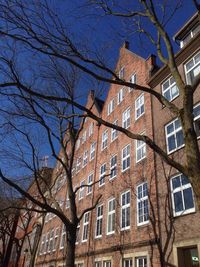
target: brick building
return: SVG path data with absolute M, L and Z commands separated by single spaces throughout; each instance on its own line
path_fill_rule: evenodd
M 76 149 L 74 157 L 73 188 L 81 186 L 76 193 L 76 198 L 79 215 L 86 208 L 94 205 L 99 196 L 101 196 L 99 203 L 92 211 L 85 213 L 77 230 L 76 255 L 76 267 L 82 267 L 133 267 L 160 266 L 163 259 L 173 266 L 185 267 L 199 266 L 200 233 L 199 228 L 200 215 L 196 208 L 194 196 L 191 185 L 186 177 L 169 167 L 148 147 L 142 141 L 132 140 L 123 134 L 87 118 L 84 122 L 79 138 L 76 143 Z M 114 123 L 135 133 L 144 134 L 150 137 L 172 156 L 184 160 L 184 147 L 180 124 L 170 113 L 149 94 L 112 84 L 105 101 L 99 100 L 92 90 L 89 95 L 86 107 L 92 110 L 92 112 L 108 122 Z M 168 70 L 165 66 L 157 70 L 153 54 L 147 60 L 130 52 L 127 41 L 120 50 L 116 71 L 121 78 L 143 86 L 150 86 L 178 105 L 181 106 L 181 96 Z M 64 266 L 66 232 L 61 221 L 50 213 L 47 212 L 35 263 L 35 266 L 60 267 Z M 199 33 L 199 26 L 196 14 L 175 36 L 176 41 L 180 42 L 181 48 L 176 57 L 179 68 L 188 83 L 191 83 L 200 70 Z M 66 179 L 61 166 L 58 162 L 53 172 L 55 198 L 66 215 L 69 209 L 68 189 L 66 183 Z M 198 89 L 195 94 L 194 118 L 196 129 L 199 133 L 199 91 Z M 59 155 L 62 159 L 62 150 Z M 38 222 L 42 219 L 38 217 Z

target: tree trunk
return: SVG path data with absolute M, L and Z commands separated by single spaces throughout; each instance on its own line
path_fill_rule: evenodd
M 37 252 L 40 239 L 42 232 L 42 228 L 44 228 L 40 225 L 37 225 L 36 228 L 36 230 L 34 239 L 32 251 L 31 256 L 30 263 L 29 267 L 34 267 L 35 260 Z
M 66 242 L 67 247 L 66 248 L 66 263 L 65 267 L 75 267 L 75 251 L 76 235 L 76 228 L 72 229 L 70 230 L 72 231 L 67 231 Z

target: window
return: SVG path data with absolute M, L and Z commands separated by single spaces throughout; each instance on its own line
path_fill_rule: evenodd
M 96 142 L 93 142 L 90 147 L 90 161 L 94 159 L 95 157 L 95 152 Z
M 89 126 L 89 134 L 88 132 L 89 137 L 93 134 L 94 130 L 94 122 L 91 122 Z
M 121 88 L 118 93 L 117 96 L 117 104 L 119 104 L 123 101 L 124 97 L 124 88 Z
M 190 30 L 189 34 L 185 35 L 182 39 L 180 43 L 180 46 L 181 48 L 185 45 L 190 42 L 193 37 L 194 39 L 194 37 L 198 32 L 199 34 L 200 29 L 200 25 L 197 25 L 196 27 L 196 24 L 194 28 Z
M 122 171 L 124 171 L 130 168 L 130 145 L 128 145 L 122 149 Z
M 135 267 L 147 267 L 147 257 L 145 256 L 143 257 L 137 257 L 135 260 Z
M 103 267 L 111 267 L 111 261 L 103 261 Z
M 102 262 L 100 261 L 95 261 L 95 263 L 94 267 L 102 267 Z
M 115 232 L 115 198 L 113 198 L 109 200 L 108 203 L 108 208 L 107 223 L 107 234 L 111 234 Z
M 145 158 L 146 156 L 146 143 L 141 140 L 136 140 L 136 162 L 138 162 Z
M 83 182 L 82 180 L 80 184 L 79 195 L 79 200 L 83 199 L 84 195 L 85 188 L 84 184 L 85 186 L 85 180 L 83 180 Z
M 136 74 L 137 73 L 133 74 L 130 78 L 130 83 L 136 84 Z M 134 88 L 129 87 L 129 91 L 130 93 L 133 89 Z
M 137 224 L 140 225 L 147 223 L 148 223 L 149 218 L 148 201 L 148 189 L 147 182 L 143 183 L 138 186 L 137 187 Z
M 135 118 L 136 120 L 143 115 L 145 111 L 144 110 L 144 94 L 141 94 L 135 101 Z
M 162 93 L 165 98 L 169 101 L 171 101 L 179 95 L 179 91 L 177 86 L 173 77 L 172 76 L 166 80 L 162 85 Z
M 200 135 L 200 104 L 198 104 L 194 107 L 193 111 L 194 117 L 194 125 L 197 136 L 198 138 Z
M 42 236 L 42 241 L 40 247 L 40 255 L 44 254 L 45 252 L 45 246 L 46 240 L 46 236 L 44 233 Z
M 64 224 L 63 224 L 61 236 L 60 247 L 60 249 L 63 249 L 64 247 L 65 242 L 66 238 L 66 229 Z
M 191 85 L 194 84 L 195 80 L 200 72 L 200 52 L 199 52 L 185 64 L 185 68 L 186 78 L 187 84 Z
M 130 191 L 128 191 L 122 194 L 121 195 L 121 230 L 129 229 L 130 227 Z
M 124 111 L 122 115 L 122 127 L 126 129 L 130 127 L 130 107 Z
M 101 237 L 102 235 L 103 218 L 103 205 L 101 205 L 97 207 L 96 212 L 97 213 L 96 216 L 96 226 L 95 237 Z
M 82 242 L 83 242 L 87 241 L 88 237 L 89 229 L 89 214 L 90 216 L 89 212 L 88 212 L 84 214 L 83 223 L 83 231 Z
M 80 240 L 80 223 L 78 223 L 76 231 L 76 245 Z
M 84 267 L 84 264 L 82 263 L 75 263 L 75 267 Z
M 54 238 L 53 247 L 53 251 L 56 251 L 58 243 L 59 233 L 59 228 L 56 228 L 55 231 Z
M 85 141 L 86 143 L 87 134 L 86 130 L 85 132 L 84 130 L 82 137 L 82 145 Z
M 122 79 L 124 78 L 125 71 L 125 67 L 122 67 L 119 71 L 119 78 Z
M 88 151 L 86 150 L 83 155 L 83 166 L 84 168 L 87 164 L 88 160 Z
M 91 185 L 93 182 L 93 173 L 91 173 L 90 175 L 89 173 L 88 180 L 88 184 L 87 191 L 87 195 L 91 193 L 92 191 L 92 186 L 88 186 Z
M 179 119 L 177 118 L 165 126 L 166 139 L 167 145 L 167 152 L 170 153 L 174 151 L 175 151 L 180 148 L 184 145 L 184 141 L 183 136 L 182 127 Z
M 48 253 L 49 241 L 49 231 L 46 235 L 46 240 L 45 249 L 45 253 Z
M 81 158 L 80 156 L 77 160 L 76 169 L 77 172 L 79 172 L 81 168 Z
M 183 214 L 190 213 L 195 211 L 194 200 L 193 194 L 192 187 L 190 183 L 188 178 L 182 174 L 175 175 L 177 176 L 172 177 L 171 181 L 172 199 L 172 203 L 174 212 L 174 216 L 178 216 Z
M 111 157 L 110 166 L 110 180 L 116 177 L 117 175 L 117 155 L 115 155 Z
M 113 99 L 108 103 L 108 107 L 107 114 L 110 115 L 114 110 L 114 99 Z
M 49 234 L 49 241 L 48 252 L 54 251 L 53 250 L 54 236 L 54 229 L 52 229 Z
M 115 140 L 116 139 L 118 135 L 118 131 L 117 130 L 112 128 L 111 131 L 111 142 Z M 115 120 L 113 123 L 114 125 L 118 125 L 118 120 Z
M 123 265 L 121 266 L 126 267 L 132 267 L 133 266 L 132 263 L 132 258 L 125 258 L 127 259 L 123 259 Z
M 105 163 L 101 165 L 100 170 L 99 187 L 100 186 L 101 186 L 105 184 L 105 180 L 106 170 L 106 163 Z
M 108 130 L 105 130 L 102 134 L 102 146 L 101 147 L 103 151 L 107 146 L 108 144 Z

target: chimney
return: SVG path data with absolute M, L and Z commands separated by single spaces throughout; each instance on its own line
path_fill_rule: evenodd
M 158 66 L 156 64 L 156 56 L 153 54 L 151 54 L 146 60 L 147 64 L 152 67 Z
M 129 49 L 129 42 L 127 41 L 125 41 L 123 45 L 123 48 Z

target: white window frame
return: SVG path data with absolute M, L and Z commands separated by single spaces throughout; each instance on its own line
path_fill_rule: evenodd
M 118 91 L 117 98 L 117 105 L 118 105 L 123 101 L 124 97 L 124 87 L 123 87 Z
M 146 143 L 144 141 L 140 140 L 135 140 L 136 156 L 136 163 L 140 162 L 141 161 L 146 158 L 146 151 L 147 153 L 146 148 Z M 138 156 L 141 155 L 141 157 Z
M 66 235 L 66 229 L 64 224 L 63 224 L 61 233 L 60 242 L 60 249 L 63 249 L 64 247 Z
M 117 175 L 117 154 L 113 155 L 112 154 L 110 161 L 110 175 L 109 180 L 110 180 L 114 179 Z M 115 159 L 116 157 L 116 162 L 114 162 L 114 165 L 112 165 L 114 157 Z
M 130 78 L 129 82 L 135 84 L 136 84 L 137 77 L 135 72 L 134 74 L 131 75 Z M 130 87 L 129 87 L 129 93 L 134 89 Z
M 144 267 L 148 267 L 148 260 L 147 256 L 139 256 L 135 258 L 135 267 Z M 142 266 L 141 265 L 140 263 L 139 265 L 139 261 L 142 260 Z M 145 263 L 146 260 L 146 265 Z
M 131 164 L 131 156 L 130 151 L 131 153 L 131 148 L 130 144 L 126 145 L 122 150 L 122 172 L 124 172 L 130 168 Z M 126 162 L 125 166 L 126 164 L 125 170 L 123 167 L 123 163 Z M 126 154 L 125 156 L 123 155 L 125 150 L 126 150 Z M 129 159 L 130 163 L 129 165 L 127 164 Z M 129 150 L 129 154 L 127 154 L 127 150 Z
M 194 119 L 194 125 L 198 140 L 200 137 L 200 112 L 195 116 L 194 112 L 195 108 L 199 107 L 200 109 L 200 102 L 196 104 L 195 105 L 193 109 Z
M 70 206 L 69 194 L 67 190 L 66 197 L 66 206 L 65 204 L 66 208 L 67 210 Z
M 82 167 L 85 167 L 87 165 L 88 161 L 88 150 L 86 150 L 85 152 L 84 150 L 83 159 L 83 163 Z
M 103 212 L 104 208 L 102 203 L 101 205 L 98 205 L 96 209 L 96 221 L 95 234 L 95 238 L 100 238 L 102 237 L 103 227 Z
M 49 232 L 47 232 L 46 235 L 46 239 L 45 250 L 45 254 L 48 253 L 49 245 Z
M 176 118 L 175 119 L 171 121 L 166 125 L 165 126 L 165 133 L 167 148 L 167 153 L 170 154 L 174 152 L 183 147 L 184 147 L 184 142 L 182 145 L 178 146 L 177 141 L 177 136 L 176 138 L 177 133 L 178 133 L 183 130 L 182 129 L 181 122 L 180 125 L 176 130 L 175 127 L 175 123 L 180 119 Z M 169 150 L 169 141 L 168 139 L 172 136 L 174 136 L 175 144 L 175 148 L 171 150 Z M 170 133 L 167 133 L 167 127 L 168 127 L 172 124 L 173 124 L 173 128 L 175 129 L 174 131 Z
M 87 186 L 88 184 L 87 191 L 87 195 L 91 194 L 92 192 L 92 185 L 91 185 L 93 182 L 94 177 L 94 173 L 93 172 L 89 174 L 88 177 L 88 181 Z
M 86 142 L 87 138 L 87 133 L 86 129 L 83 133 L 82 138 L 82 144 L 84 144 Z
M 91 122 L 89 126 L 88 137 L 89 135 L 89 137 L 93 135 L 94 129 L 94 122 Z
M 58 226 L 57 228 L 55 228 L 54 236 L 53 247 L 53 251 L 56 251 L 58 243 L 59 236 L 59 232 L 60 230 Z
M 76 150 L 78 150 L 80 146 L 81 140 L 80 142 L 80 138 L 79 137 L 76 143 Z
M 119 79 L 123 79 L 125 74 L 125 67 L 123 67 L 125 66 L 121 67 L 118 74 L 119 78 Z
M 187 84 L 192 85 L 192 83 L 190 82 L 188 77 L 191 72 L 194 72 L 195 69 L 199 70 L 199 73 L 198 72 L 197 77 L 198 75 L 200 72 L 200 60 L 197 64 L 195 61 L 195 58 L 199 56 L 200 58 L 200 51 L 198 51 L 195 55 L 186 62 L 184 66 L 186 78 L 186 82 Z M 187 70 L 187 64 L 191 63 L 189 62 L 193 62 L 193 66 L 191 67 Z
M 110 115 L 114 110 L 114 97 L 113 100 L 112 98 L 108 104 L 107 108 L 108 110 L 107 111 L 107 115 Z
M 90 212 L 86 212 L 84 215 L 83 220 L 83 227 L 82 238 L 82 242 L 87 242 L 88 238 L 89 228 Z
M 76 167 L 76 172 L 78 173 L 81 169 L 81 157 L 79 157 L 77 158 Z
M 54 243 L 54 229 L 51 229 L 49 232 L 49 240 L 48 253 L 51 253 L 53 251 Z
M 126 257 L 128 258 L 123 258 L 122 261 L 122 267 L 128 267 L 126 266 L 130 267 L 133 267 L 133 258 L 131 257 Z M 126 263 L 128 260 L 128 266 Z
M 148 190 L 148 186 L 147 182 L 145 182 L 140 184 L 139 184 L 136 189 L 137 191 L 137 225 L 139 226 L 144 225 L 148 223 L 149 223 L 149 207 Z M 141 210 L 142 208 L 142 221 L 139 221 L 139 205 Z M 147 219 L 146 216 L 145 210 L 146 206 L 146 201 L 147 203 L 147 210 L 148 214 L 147 215 Z M 138 191 L 141 190 L 140 192 Z
M 108 200 L 107 211 L 107 235 L 111 235 L 111 234 L 115 233 L 115 225 L 116 209 L 116 202 L 115 198 L 112 198 Z M 109 227 L 114 230 L 110 231 L 109 231 Z M 111 227 L 109 225 L 110 223 Z
M 117 139 L 118 135 L 118 131 L 115 129 L 111 128 L 111 142 L 112 142 Z M 115 125 L 118 125 L 118 120 L 116 120 L 112 123 Z
M 162 83 L 162 94 L 167 100 L 171 102 L 173 100 L 177 97 L 179 96 L 179 90 L 173 77 L 174 76 L 170 76 L 169 78 Z M 172 91 L 174 87 L 176 87 L 176 91 L 177 90 L 175 95 L 173 97 Z M 169 92 L 170 98 L 168 99 L 165 95 L 166 92 Z M 169 83 L 168 87 L 166 88 L 164 88 L 165 84 L 166 84 Z
M 139 95 L 135 101 L 135 120 L 137 120 L 142 116 L 145 114 L 145 104 L 144 97 L 144 93 L 143 93 Z M 142 106 L 144 107 L 142 112 Z M 139 115 L 138 113 L 137 111 L 139 111 Z
M 108 144 L 108 129 L 107 129 L 103 131 L 102 135 L 102 139 L 101 150 L 103 150 L 107 148 Z
M 131 194 L 130 190 L 126 190 L 128 191 L 122 193 L 121 196 L 121 217 L 120 221 L 122 222 L 120 222 L 121 226 L 121 231 L 130 229 L 131 221 Z M 129 195 L 130 202 L 128 204 L 127 197 L 128 196 L 125 196 L 126 200 L 127 203 L 124 204 L 122 203 L 123 195 L 127 195 L 128 193 Z M 127 225 L 123 226 L 122 227 L 123 221 L 123 216 L 122 216 L 124 209 L 125 211 L 125 218 L 126 222 L 125 224 Z M 129 226 L 127 223 L 128 214 L 127 209 L 129 209 Z
M 180 178 L 184 176 L 180 173 L 178 174 L 177 174 L 172 177 L 171 178 L 170 182 L 171 186 L 171 192 L 172 204 L 174 217 L 176 217 L 187 214 L 195 212 L 195 206 L 194 195 L 191 183 L 188 183 L 184 185 L 181 183 L 182 184 L 178 187 L 174 189 L 173 188 L 173 179 L 177 178 L 178 176 Z M 189 209 L 185 209 L 185 199 L 183 194 L 184 190 L 190 189 L 189 188 L 191 189 L 193 202 L 194 206 L 194 207 Z M 181 192 L 182 201 L 183 207 L 183 211 L 176 212 L 175 209 L 175 205 L 174 194 L 180 192 Z
M 76 233 L 76 243 L 77 245 L 80 241 L 80 221 L 77 226 Z
M 131 121 L 130 122 L 131 118 L 131 110 L 129 106 L 122 114 L 122 127 L 126 129 L 130 127 Z
M 111 260 L 104 260 L 103 263 L 103 267 L 112 267 L 112 264 Z
M 95 157 L 96 143 L 97 142 L 93 142 L 90 147 L 90 161 L 92 161 Z
M 103 186 L 105 183 L 106 168 L 106 163 L 104 163 L 100 166 L 100 170 L 99 183 L 99 187 Z
M 85 185 L 85 180 L 83 180 L 80 182 L 79 195 L 79 200 L 83 199 L 84 197 L 85 190 L 85 186 L 82 185 Z M 82 186 L 84 187 L 81 187 Z

